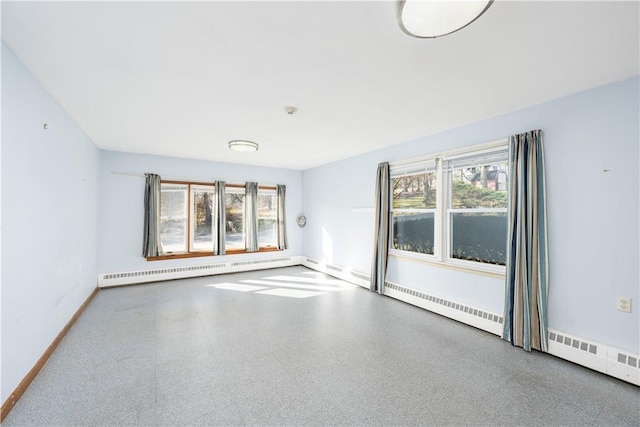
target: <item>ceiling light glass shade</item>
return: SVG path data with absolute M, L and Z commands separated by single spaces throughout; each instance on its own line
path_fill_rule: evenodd
M 256 143 L 251 141 L 241 140 L 233 140 L 229 142 L 229 148 L 236 151 L 245 152 L 250 152 L 257 151 L 260 146 Z
M 465 27 L 477 19 L 489 8 L 493 1 L 461 1 L 453 0 L 445 1 L 423 0 L 400 0 L 399 9 L 399 23 L 402 30 L 412 36 L 422 38 L 435 38 L 453 33 Z

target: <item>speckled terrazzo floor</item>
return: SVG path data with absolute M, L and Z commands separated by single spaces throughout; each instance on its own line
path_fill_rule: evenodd
M 181 280 L 105 290 L 99 292 L 5 421 L 6 426 L 40 425 L 536 425 L 640 425 L 640 388 L 539 352 L 527 353 L 487 333 L 301 267 Z

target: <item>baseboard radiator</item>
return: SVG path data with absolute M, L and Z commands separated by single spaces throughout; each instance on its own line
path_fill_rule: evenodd
M 205 276 L 282 267 L 297 265 L 301 264 L 301 257 L 297 256 L 292 256 L 288 257 L 266 258 L 256 259 L 230 260 L 223 262 L 203 264 L 188 266 L 153 269 L 123 272 L 100 274 L 98 277 L 98 286 L 102 288 L 160 281 Z
M 430 311 L 497 335 L 501 337 L 503 326 L 503 319 L 500 315 L 483 310 L 451 300 L 431 295 L 388 281 L 385 284 L 385 295 L 412 304 Z
M 549 330 L 549 344 L 548 353 L 594 370 L 639 386 L 640 386 L 640 355 L 636 354 L 582 338 L 576 337 L 559 331 Z
M 548 353 L 558 357 L 639 386 L 640 386 L 640 355 L 554 330 L 550 330 Z M 385 286 L 385 295 L 458 321 L 501 337 L 504 320 L 501 314 L 493 313 L 455 301 L 428 294 L 408 286 L 386 281 Z M 345 267 L 328 264 L 308 257 L 303 257 L 301 264 L 307 267 L 369 289 L 370 276 L 357 271 L 352 271 Z
M 370 275 L 358 271 L 352 270 L 346 267 L 329 264 L 307 257 L 302 257 L 301 264 L 306 267 L 329 275 L 348 282 L 368 289 L 370 285 Z

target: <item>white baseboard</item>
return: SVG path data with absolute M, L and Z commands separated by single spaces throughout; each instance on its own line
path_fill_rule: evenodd
M 299 265 L 302 263 L 302 256 L 294 256 L 278 257 L 274 256 L 269 258 L 250 259 L 234 260 L 229 260 L 222 262 L 179 267 L 174 267 L 123 272 L 100 274 L 98 277 L 98 287 L 103 288 L 151 282 L 196 277 L 266 269 Z
M 332 265 L 307 257 L 301 257 L 301 264 L 306 267 L 329 275 L 356 285 L 369 289 L 370 275 L 357 271 L 353 271 L 345 267 Z
M 395 284 L 387 283 L 384 294 L 388 296 L 455 320 L 499 336 L 502 336 L 502 319 L 499 315 L 468 306 L 452 301 L 428 295 L 418 291 L 408 289 Z M 409 291 L 408 294 L 405 289 Z
M 549 344 L 548 353 L 561 358 L 636 385 L 640 386 L 640 355 L 625 351 L 593 341 L 574 336 L 555 330 L 549 330 Z

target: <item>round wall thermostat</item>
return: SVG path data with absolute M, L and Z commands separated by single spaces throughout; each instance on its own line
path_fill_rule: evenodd
M 306 217 L 303 215 L 301 215 L 296 218 L 296 219 L 298 226 L 303 227 L 305 226 L 306 222 Z

